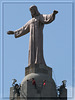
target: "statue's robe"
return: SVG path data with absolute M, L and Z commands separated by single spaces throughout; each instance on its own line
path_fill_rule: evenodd
M 55 15 L 53 14 L 44 15 L 40 14 L 41 15 L 37 16 L 34 17 L 30 20 L 21 28 L 15 31 L 14 30 L 15 38 L 17 38 L 26 34 L 29 32 L 30 32 L 29 48 L 28 65 L 35 64 L 42 64 L 46 65 L 44 60 L 43 53 L 43 32 L 44 24 L 48 24 L 52 22 L 55 18 Z

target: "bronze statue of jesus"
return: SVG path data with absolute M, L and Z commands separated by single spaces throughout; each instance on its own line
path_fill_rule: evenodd
M 46 65 L 43 55 L 43 32 L 44 24 L 48 24 L 52 22 L 55 18 L 55 15 L 59 12 L 55 10 L 54 10 L 52 14 L 40 14 L 36 6 L 34 5 L 30 7 L 30 11 L 32 16 L 32 19 L 27 22 L 23 27 L 15 31 L 8 31 L 7 34 L 10 34 L 8 35 L 13 34 L 15 35 L 15 38 L 17 38 L 26 34 L 29 32 L 30 32 L 29 48 L 29 50 L 28 63 L 29 67 L 31 64 L 42 64 Z

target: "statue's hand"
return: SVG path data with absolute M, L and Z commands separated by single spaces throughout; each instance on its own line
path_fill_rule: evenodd
M 14 34 L 14 32 L 12 31 L 8 31 L 7 34 L 10 35 Z
M 57 9 L 56 11 L 55 9 L 53 12 L 54 15 L 58 13 Z

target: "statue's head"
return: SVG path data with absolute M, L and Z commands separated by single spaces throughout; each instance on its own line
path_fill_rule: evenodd
M 29 8 L 32 16 L 32 18 L 36 16 L 40 15 L 40 14 L 36 6 L 34 5 Z

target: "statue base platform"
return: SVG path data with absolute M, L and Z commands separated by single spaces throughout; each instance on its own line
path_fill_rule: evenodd
M 50 77 L 52 77 L 52 68 L 49 67 L 42 64 L 35 64 L 31 65 L 25 68 L 25 76 L 31 73 L 36 73 L 49 74 Z
M 20 96 L 22 99 L 25 95 L 26 99 L 24 100 L 34 100 L 32 99 L 37 100 L 35 99 L 40 100 L 40 98 L 43 100 L 42 98 L 46 99 L 44 100 L 50 100 L 48 99 L 53 97 L 54 98 L 58 97 L 57 96 L 56 85 L 53 79 L 52 78 L 52 68 L 49 67 L 42 64 L 36 64 L 29 66 L 25 68 L 25 76 L 22 82 L 21 83 L 21 90 L 22 92 Z M 36 83 L 36 86 L 32 84 L 32 78 L 34 78 Z M 46 84 L 44 85 L 43 86 L 43 81 L 46 80 Z
M 10 100 L 14 99 L 15 100 L 60 100 L 60 98 L 58 98 L 57 92 L 56 85 L 52 77 L 52 68 L 49 67 L 41 64 L 37 65 L 39 64 L 34 64 L 36 65 L 32 65 L 25 68 L 25 76 L 21 83 L 20 94 L 20 95 L 19 97 L 16 93 L 14 96 L 13 92 L 14 94 L 13 89 L 13 87 L 10 88 Z M 34 79 L 36 84 L 34 84 L 32 83 L 32 79 Z M 44 82 L 45 79 L 45 84 L 43 84 Z M 66 100 L 68 99 L 64 99 L 62 100 Z M 67 97 L 66 95 L 65 97 Z

